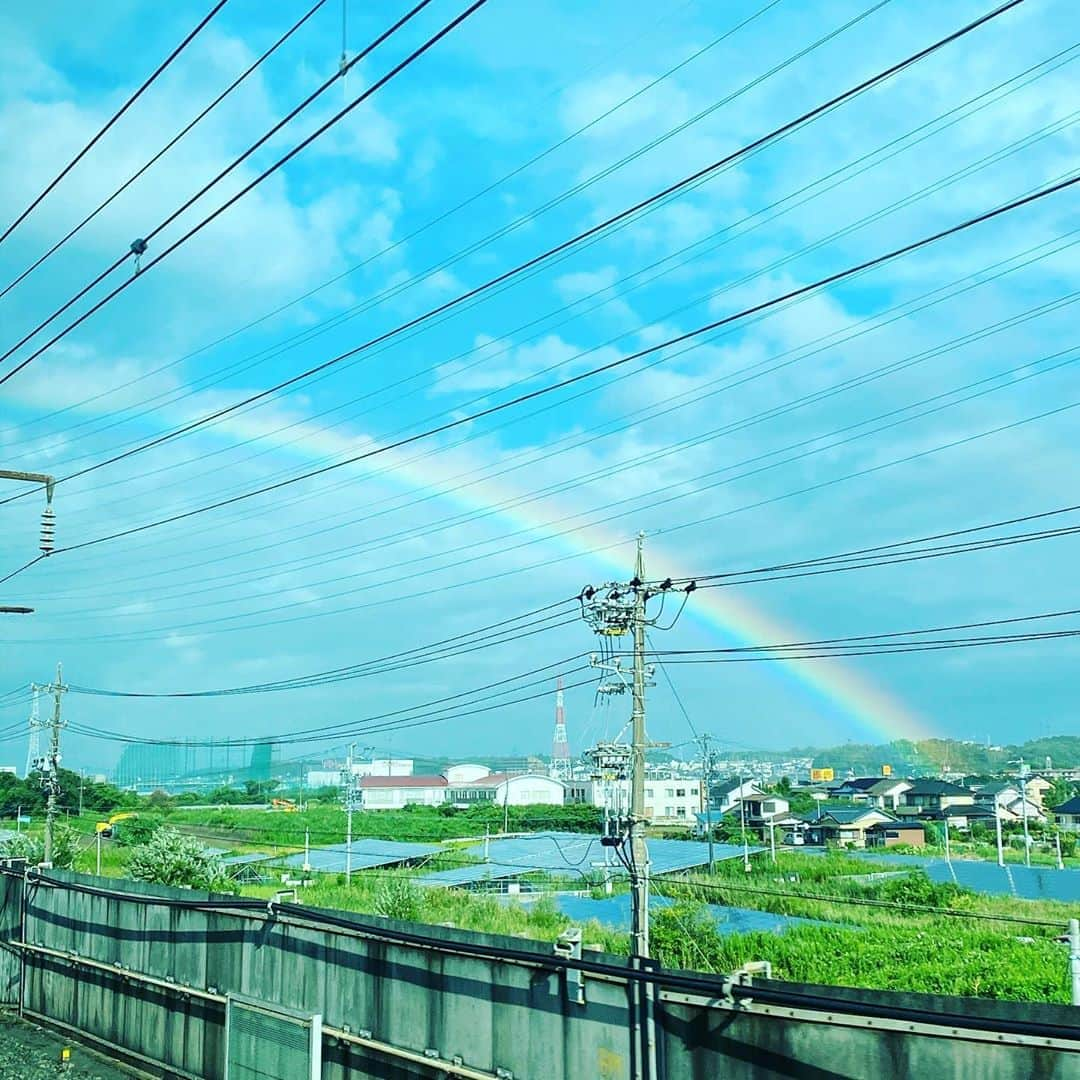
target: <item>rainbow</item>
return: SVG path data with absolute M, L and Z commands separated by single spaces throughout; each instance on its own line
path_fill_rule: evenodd
M 603 564 L 615 580 L 625 579 L 631 571 L 631 541 L 598 524 L 581 527 L 571 523 L 583 516 L 547 499 L 535 499 L 507 484 L 483 478 L 464 487 L 456 477 L 467 470 L 449 460 L 454 455 L 422 453 L 412 457 L 398 454 L 386 455 L 350 468 L 369 476 L 388 479 L 410 491 L 436 495 L 472 514 L 478 513 L 515 526 L 499 542 L 520 536 L 519 546 L 525 548 L 541 542 L 555 543 L 565 552 L 563 559 L 587 558 Z M 800 660 L 793 657 L 766 664 L 795 686 L 852 723 L 868 741 L 921 740 L 934 737 L 926 722 L 899 700 L 840 660 Z M 732 589 L 697 591 L 686 609 L 689 616 L 737 645 L 755 645 L 807 639 L 812 636 L 769 614 L 764 607 Z M 278 442 L 278 448 L 307 459 L 340 458 L 355 454 L 361 439 L 301 423 L 301 436 Z M 228 425 L 238 437 L 266 439 L 273 424 L 247 413 Z M 651 541 L 647 550 L 647 566 L 680 567 L 684 563 Z M 483 562 L 484 554 L 455 563 L 457 568 L 471 561 Z M 548 558 L 534 567 L 561 561 Z M 672 573 L 686 574 L 685 568 Z

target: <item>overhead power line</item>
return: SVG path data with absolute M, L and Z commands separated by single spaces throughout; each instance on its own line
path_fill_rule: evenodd
M 665 660 L 669 664 L 712 664 L 790 661 L 818 660 L 917 653 L 966 648 L 1036 642 L 1080 637 L 1080 628 L 1064 631 L 956 639 L 931 639 L 927 641 L 898 642 L 844 647 L 833 650 L 822 647 L 808 651 L 783 651 L 767 655 L 712 657 L 676 657 Z
M 986 285 L 1045 256 L 1048 243 L 1052 247 L 1053 241 L 1048 241 L 970 274 L 861 320 L 845 328 L 841 337 L 834 331 L 767 357 L 763 360 L 713 379 L 691 392 L 682 392 L 653 402 L 646 408 L 638 409 L 592 428 L 586 428 L 584 434 L 547 446 L 538 456 L 531 451 L 522 451 L 503 459 L 493 473 L 488 466 L 456 474 L 449 479 L 471 481 L 441 491 L 453 494 L 485 479 L 495 479 L 540 460 L 548 461 L 553 454 L 575 449 L 627 429 L 634 421 L 652 419 L 709 398 L 761 374 L 769 374 L 789 364 L 818 354 L 838 344 L 842 344 L 871 333 L 900 319 L 952 298 L 960 293 Z M 318 555 L 269 563 L 261 562 L 257 574 L 263 575 L 266 569 L 295 568 L 314 559 L 321 567 L 329 561 L 336 561 L 364 548 L 364 544 L 352 544 L 327 551 L 323 544 Z M 345 521 L 346 525 L 369 521 L 390 512 L 378 508 L 398 503 L 400 496 L 361 505 L 362 516 Z M 179 564 L 170 561 L 168 568 L 155 572 L 155 582 L 164 575 L 184 570 L 208 567 L 237 555 L 222 556 Z M 848 384 L 856 385 L 890 370 L 895 365 L 891 364 L 865 375 L 844 381 L 822 391 L 822 395 L 838 391 Z M 306 531 L 294 539 L 302 540 L 340 529 L 330 516 L 318 529 Z M 109 577 L 109 595 L 114 595 L 117 584 L 144 580 L 144 574 L 122 578 Z M 257 546 L 239 553 L 249 555 L 279 549 L 282 541 L 276 538 L 273 543 Z M 904 364 L 936 355 L 936 350 L 925 350 L 898 362 Z M 746 418 L 750 422 L 788 411 L 785 406 Z M 201 547 L 204 552 L 230 546 L 224 543 Z M 1018 266 L 1012 265 L 1017 257 L 1031 256 L 1033 252 L 1039 252 Z M 183 597 L 195 595 L 204 590 L 188 591 L 176 594 Z M 228 578 L 241 578 L 251 572 L 237 571 Z M 961 291 L 949 293 L 949 289 L 968 283 Z M 467 436 L 444 450 L 461 444 L 472 436 Z M 970 334 L 956 341 L 962 342 L 971 338 Z M 533 417 L 543 410 L 524 415 Z M 1010 319 L 994 326 L 1010 324 Z M 808 353 L 804 351 L 812 346 L 818 346 Z M 794 408 L 800 399 L 789 403 Z M 520 463 L 509 464 L 518 458 Z M 618 379 L 629 377 L 623 373 Z
M 275 735 L 265 735 L 228 740 L 232 746 L 245 745 L 307 743 L 354 736 L 358 738 L 379 731 L 409 729 L 452 720 L 461 719 L 551 696 L 557 677 L 591 670 L 588 664 L 568 665 L 585 658 L 585 653 L 574 656 L 478 687 L 415 705 L 372 715 L 359 721 L 354 720 Z M 118 742 L 148 745 L 217 745 L 221 740 L 162 739 L 133 736 L 112 730 L 89 727 L 71 722 L 68 727 L 77 733 Z M 546 687 L 541 692 L 500 702 L 495 699 L 538 685 Z M 566 685 L 568 689 L 594 684 L 595 677 Z M 519 681 L 534 675 L 542 676 L 525 684 Z M 488 693 L 501 687 L 508 687 L 494 694 Z
M 839 107 L 847 101 L 864 93 L 1021 4 L 1025 0 L 1007 0 L 1007 2 L 940 39 L 724 157 L 702 168 L 577 235 L 376 338 L 244 400 L 144 445 L 145 449 L 282 389 L 357 354 L 472 298 L 537 265 L 686 188 L 699 182 L 738 159 Z M 104 297 L 0 379 L 1 385 L 131 284 L 130 278 Z M 232 200 L 183 236 L 148 265 L 146 269 L 158 262 L 246 192 L 246 187 Z M 445 33 L 487 0 L 476 0 L 473 6 L 440 34 Z M 271 172 L 301 149 L 305 142 L 272 167 Z M 369 94 L 399 69 L 395 69 L 369 90 Z M 18 345 L 0 358 L 5 360 Z M 423 47 L 429 47 L 437 39 L 433 39 Z M 355 107 L 363 98 L 346 108 Z M 310 138 L 321 134 L 322 128 Z
M 105 124 L 30 204 L 6 228 L 0 236 L 0 245 L 17 228 L 114 125 L 171 64 L 196 36 L 225 5 L 228 0 L 219 0 L 210 11 L 151 74 L 112 116 Z
M 830 659 L 837 656 L 885 655 L 895 652 L 911 652 L 1080 637 L 1080 629 L 954 638 L 928 638 L 923 636 L 958 629 L 996 626 L 1080 614 L 1080 609 L 1070 610 L 902 632 L 904 640 L 897 639 L 894 632 L 829 639 L 716 650 L 661 651 L 652 654 L 668 664 L 691 663 L 729 663 L 784 660 Z M 589 665 L 566 668 L 586 655 L 578 654 L 538 668 L 462 692 L 412 706 L 377 714 L 362 720 L 315 727 L 280 735 L 263 735 L 230 740 L 232 745 L 282 744 L 317 741 L 392 729 L 399 730 L 475 715 L 548 696 L 556 667 L 561 675 L 589 670 Z M 146 738 L 72 723 L 69 727 L 77 733 L 117 742 L 146 745 L 212 745 L 214 740 Z M 539 693 L 500 702 L 493 700 L 539 684 L 548 687 Z M 124 692 L 72 687 L 70 692 L 115 697 L 129 696 Z M 568 689 L 593 683 L 593 679 L 572 683 Z M 520 680 L 541 674 L 539 679 L 521 685 Z M 488 692 L 508 687 L 493 696 Z M 466 715 L 455 710 L 470 709 Z
M 182 356 L 134 377 L 126 382 L 81 400 L 41 414 L 27 420 L 23 426 L 29 426 L 66 413 L 161 373 L 182 362 L 193 358 L 259 325 L 314 296 L 377 259 L 395 250 L 473 203 L 609 117 L 671 76 L 780 2 L 782 0 L 771 0 L 764 7 L 663 73 L 645 86 L 624 98 L 548 148 L 445 212 L 318 286 L 267 312 L 261 316 Z M 142 403 L 160 400 L 162 395 L 155 395 Z M 196 379 L 195 386 L 204 381 Z
M 119 691 L 73 685 L 73 692 L 84 695 L 130 698 L 202 698 L 244 695 L 318 686 L 359 677 L 366 677 L 447 658 L 454 658 L 477 649 L 489 649 L 494 645 L 517 641 L 533 633 L 554 629 L 577 622 L 576 610 L 569 618 L 573 597 L 457 635 L 355 664 L 270 682 L 225 688 L 179 691 Z
M 54 554 L 82 549 L 179 521 L 291 485 L 386 453 L 501 412 L 612 370 L 698 336 L 844 280 L 1069 188 L 1080 181 L 1077 175 L 911 242 L 809 283 L 638 351 L 567 378 L 384 445 L 304 473 L 190 510 L 62 548 Z
M 867 428 L 856 435 L 822 444 L 825 435 L 815 435 L 798 443 L 682 480 L 680 485 L 689 489 L 673 495 L 668 487 L 639 492 L 630 498 L 617 500 L 547 522 L 541 539 L 548 540 L 553 536 L 552 526 L 566 526 L 566 530 L 555 532 L 556 537 L 574 529 L 572 523 L 586 514 L 592 514 L 643 501 L 652 507 L 700 494 L 702 490 L 731 482 L 762 471 L 741 472 L 701 487 L 702 482 L 713 477 L 795 448 L 803 448 L 798 454 L 784 458 L 765 468 L 789 464 L 829 450 L 859 438 L 874 435 L 903 423 L 923 418 L 998 389 L 1010 388 L 1038 374 L 1051 372 L 1080 360 L 1080 354 L 1074 349 L 1066 351 L 1075 354 L 1052 366 L 1038 367 L 1030 363 L 988 376 L 972 385 L 990 382 L 991 386 L 959 398 L 955 396 L 969 387 L 961 387 L 918 401 L 839 429 L 840 434 L 852 429 Z M 599 478 L 610 478 L 635 467 L 658 460 L 678 452 L 680 445 L 696 446 L 714 439 L 718 433 L 712 432 L 671 448 L 651 452 L 583 477 L 575 478 L 507 501 L 479 512 L 471 512 L 379 535 L 351 546 L 352 553 L 362 551 L 369 555 L 373 552 L 397 547 L 404 541 L 438 535 L 450 528 L 471 523 L 565 493 Z M 1079 527 L 1001 537 L 961 546 L 897 553 L 858 565 L 846 562 L 835 570 L 848 570 L 955 554 L 961 551 L 1011 545 L 1073 534 Z M 382 573 L 444 557 L 490 548 L 496 539 L 484 539 L 441 549 L 434 555 L 422 555 L 382 565 Z M 353 579 L 370 577 L 366 570 L 303 582 L 306 588 L 334 585 Z M 168 598 L 178 600 L 208 592 L 219 593 L 225 583 L 220 582 Z M 779 574 L 763 580 L 775 580 L 831 571 L 805 569 L 817 563 L 807 563 L 799 571 Z M 298 600 L 261 609 L 254 614 L 276 612 L 306 605 L 310 601 Z M 499 543 L 520 535 L 534 538 L 527 543 L 535 543 L 534 528 L 528 527 L 496 538 Z M 218 597 L 202 604 L 204 608 L 238 603 L 237 597 Z M 371 586 L 367 584 L 323 597 L 329 599 L 365 590 Z M 190 610 L 190 603 L 179 607 L 155 609 L 161 615 Z M 910 411 L 941 398 L 947 398 L 946 404 L 916 412 Z M 727 425 L 719 430 L 720 435 L 749 425 L 749 423 Z M 882 424 L 875 421 L 909 413 L 900 420 Z M 91 612 L 72 612 L 70 617 L 83 617 Z M 662 497 L 659 502 L 648 502 L 652 497 Z M 325 555 L 318 560 L 320 566 L 325 565 Z M 233 619 L 253 614 L 249 612 L 241 616 L 226 616 Z M 260 572 L 264 574 L 272 567 L 264 567 Z
M 143 266 L 139 272 L 118 285 L 0 378 L 0 384 L 5 383 L 125 290 L 138 278 L 160 263 L 346 116 L 407 68 L 489 0 L 475 0 L 470 6 L 373 83 L 366 90 L 281 157 Z M 418 4 L 326 82 L 285 118 L 149 233 L 132 244 L 131 248 L 18 342 L 0 355 L 0 363 L 4 362 L 39 332 L 130 258 L 145 252 L 150 241 L 267 140 L 290 119 L 323 92 L 356 63 L 432 1 L 421 0 Z
M 888 639 L 916 639 L 929 635 L 1047 620 L 1080 615 L 1080 609 L 1075 608 L 1020 616 L 1016 616 L 924 628 L 893 631 L 775 644 L 682 650 L 674 649 L 650 650 L 650 655 L 666 658 L 688 656 L 715 656 L 839 647 L 868 643 L 888 643 Z M 973 638 L 953 640 L 981 640 Z
M 329 0 L 318 0 L 312 7 L 239 75 L 158 151 L 111 194 L 43 254 L 0 291 L 0 299 L 18 285 L 66 244 L 157 162 L 220 104 L 299 30 Z
M 739 288 L 754 280 L 761 278 L 802 256 L 811 253 L 831 241 L 847 235 L 866 225 L 879 220 L 887 214 L 910 205 L 917 200 L 935 192 L 943 186 L 957 181 L 990 164 L 995 163 L 1008 154 L 1017 152 L 1030 145 L 1033 141 L 1060 130 L 1074 120 L 1076 116 L 1080 116 L 1080 109 L 1073 117 L 1060 120 L 1014 142 L 1007 147 L 983 158 L 971 165 L 952 173 L 945 177 L 868 215 L 825 236 L 796 251 L 774 260 L 764 267 L 744 275 L 737 280 L 707 294 L 682 303 L 674 309 L 656 318 L 655 323 L 662 323 L 708 300 L 712 300 L 725 293 Z M 482 363 L 489 363 L 510 352 L 514 346 L 508 344 L 494 353 L 490 353 L 478 347 L 456 355 L 449 360 L 425 368 L 424 372 L 411 374 L 375 391 L 368 391 L 351 401 L 334 405 L 302 420 L 295 420 L 273 431 L 246 439 L 238 444 L 224 446 L 207 454 L 200 455 L 201 460 L 207 460 L 229 452 L 237 446 L 262 441 L 289 429 L 298 427 L 311 421 L 337 412 L 349 405 L 380 394 L 386 390 L 397 388 L 410 382 L 414 382 L 422 373 L 437 369 L 440 364 L 455 365 L 465 357 L 475 352 L 481 353 L 477 358 L 460 370 L 468 370 Z M 738 234 L 731 232 L 739 225 L 760 216 L 763 212 L 790 200 L 794 196 L 822 182 L 817 180 L 780 200 L 775 201 L 767 207 L 755 212 L 712 235 L 722 235 L 726 238 L 710 249 L 701 250 L 688 258 L 668 267 L 662 271 L 633 285 L 623 295 L 635 290 L 673 271 L 679 266 L 699 257 L 734 239 L 736 235 L 741 236 L 746 234 L 750 229 Z M 527 377 L 515 380 L 511 385 L 518 385 L 551 371 L 562 365 L 582 358 L 590 353 L 606 346 L 615 344 L 625 335 L 626 331 L 621 331 L 613 337 L 602 343 L 592 347 L 567 360 L 536 373 L 532 373 Z M 149 414 L 154 410 L 149 409 L 117 419 L 87 431 L 81 436 L 76 436 L 74 441 L 108 429 Z M 101 488 L 129 482 L 134 479 L 151 476 L 172 470 L 176 466 L 172 464 L 144 471 L 128 478 L 118 478 L 106 484 L 90 489 L 90 491 L 102 490 Z M 325 430 L 338 426 L 347 420 L 371 412 L 375 406 L 371 406 L 354 412 L 330 425 Z M 621 280 L 626 281 L 670 259 L 672 255 L 667 257 L 627 276 Z M 91 454 L 83 454 L 56 468 L 61 473 L 68 469 L 69 465 L 91 456 Z M 784 210 L 758 221 L 751 229 L 759 227 L 788 210 Z M 269 452 L 266 448 L 240 460 L 245 461 L 252 460 Z M 197 392 L 193 389 L 177 394 L 169 403 L 173 403 L 181 398 Z M 209 382 L 203 381 L 203 389 L 224 380 L 224 376 L 212 378 Z M 523 344 L 536 339 L 549 331 L 539 331 L 518 344 Z M 380 404 L 385 407 L 401 400 L 403 396 L 397 396 L 384 401 Z M 575 301 L 551 313 L 554 314 L 571 309 L 581 301 Z M 475 401 L 481 400 L 482 395 L 457 406 L 459 410 L 466 408 Z M 826 179 L 849 168 L 848 164 L 838 170 L 835 170 L 822 179 Z M 543 321 L 548 316 L 543 316 L 526 324 L 525 328 Z M 65 430 L 70 430 L 92 424 L 91 419 Z M 857 159 L 852 165 L 879 152 L 874 151 Z M 593 308 L 601 306 L 615 298 L 609 296 Z M 700 245 L 700 240 L 681 250 L 686 251 Z M 119 450 L 134 444 L 129 442 L 113 448 Z M 822 190 L 827 190 L 846 180 L 839 180 Z M 567 322 L 588 312 L 581 312 L 562 322 Z M 800 201 L 805 202 L 817 195 L 812 195 Z M 376 354 L 390 347 L 385 344 Z M 199 475 L 213 475 L 213 469 L 209 472 Z M 862 169 L 845 179 L 850 179 Z M 606 293 L 606 288 L 598 291 Z M 518 331 L 510 331 L 511 336 Z M 111 455 L 111 449 L 105 453 Z M 134 445 L 141 441 L 135 440 Z M 700 347 L 695 345 L 688 348 Z M 434 382 L 439 383 L 438 377 Z M 407 391 L 404 396 L 409 396 Z M 817 194 L 823 194 L 820 190 Z M 272 355 L 280 355 L 279 352 Z M 405 428 L 398 430 L 409 430 Z

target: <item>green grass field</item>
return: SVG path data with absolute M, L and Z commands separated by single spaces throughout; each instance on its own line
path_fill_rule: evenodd
M 777 977 L 807 982 L 1036 1001 L 1068 1002 L 1067 949 L 1057 939 L 1075 911 L 1069 904 L 980 895 L 933 883 L 917 872 L 868 881 L 866 876 L 879 868 L 838 851 L 822 856 L 782 851 L 774 865 L 765 854 L 754 857 L 749 875 L 739 859 L 717 864 L 716 872 L 654 879 L 654 891 L 676 902 L 653 916 L 653 952 L 665 965 L 726 973 L 751 960 L 769 960 Z M 378 869 L 359 872 L 347 886 L 342 875 L 317 875 L 298 891 L 304 903 L 472 930 L 553 941 L 571 922 L 547 899 L 523 903 L 474 892 L 425 888 L 412 883 L 419 870 Z M 290 852 L 302 850 L 305 829 L 313 846 L 344 840 L 345 815 L 339 806 L 315 805 L 300 814 L 228 808 L 175 810 L 160 820 L 230 851 Z M 354 814 L 354 836 L 430 841 L 482 836 L 486 828 L 497 832 L 484 812 L 447 815 L 428 809 Z M 705 904 L 747 908 L 828 924 L 791 926 L 782 933 L 719 934 Z M 76 870 L 94 872 L 96 857 L 94 825 L 99 815 L 87 814 L 66 823 L 77 833 Z M 628 952 L 628 934 L 592 923 L 585 925 L 585 940 L 615 954 Z M 102 873 L 122 878 L 131 849 L 116 838 L 102 843 Z M 241 887 L 243 894 L 267 899 L 282 886 L 280 880 Z M 466 856 L 449 853 L 426 861 L 423 872 L 461 863 Z M 570 827 L 547 816 L 540 828 Z M 565 882 L 560 887 L 580 887 L 580 882 Z

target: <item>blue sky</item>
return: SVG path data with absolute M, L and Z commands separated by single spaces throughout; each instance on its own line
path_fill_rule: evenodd
M 1080 401 L 1075 347 L 1078 216 L 1074 189 L 770 314 L 529 409 L 520 409 L 210 514 L 48 560 L 3 586 L 2 600 L 38 608 L 0 626 L 0 690 L 47 678 L 58 659 L 72 683 L 134 691 L 242 685 L 345 665 L 462 632 L 566 597 L 630 559 L 637 529 L 654 534 L 656 573 L 693 574 L 823 554 L 1050 509 L 1073 502 L 1077 412 L 1067 411 L 846 481 L 839 478 Z M 63 475 L 243 398 L 429 310 L 733 150 L 989 10 L 979 3 L 513 4 L 492 0 L 432 51 L 0 390 L 0 463 Z M 124 529 L 301 473 L 653 344 L 1012 199 L 1077 169 L 1076 82 L 1080 14 L 1067 2 L 1028 0 L 1013 12 L 638 220 L 453 313 L 216 424 L 57 488 L 60 546 Z M 205 12 L 203 5 L 107 3 L 89 21 L 78 4 L 52 4 L 0 16 L 0 201 L 11 219 L 47 182 Z M 332 0 L 250 80 L 49 262 L 0 300 L 5 349 L 162 219 L 337 68 L 342 45 L 340 0 Z M 1066 539 L 935 562 L 745 587 L 742 598 L 806 639 L 968 622 L 1076 607 L 1068 590 L 1075 543 Z M 591 648 L 587 628 L 576 625 L 376 679 L 266 696 L 151 702 L 70 696 L 65 708 L 77 723 L 160 737 L 247 736 L 354 720 L 486 684 Z M 232 0 L 161 79 L 0 248 L 1 288 L 134 171 L 306 9 Z M 999 741 L 1074 730 L 1075 646 L 1069 641 L 849 660 L 857 674 L 940 734 Z M 683 667 L 671 673 L 697 727 L 743 745 L 776 746 L 866 738 L 875 721 L 810 693 L 776 664 Z M 438 0 L 161 235 L 152 256 L 300 140 L 462 9 Z M 468 754 L 547 750 L 553 703 L 544 699 L 396 735 L 394 751 Z M 841 444 L 835 432 L 991 376 L 993 391 Z M 35 554 L 38 501 L 0 506 L 2 572 Z M 567 694 L 572 743 L 619 728 L 621 704 L 598 711 L 584 686 Z M 346 50 L 352 55 L 404 9 L 349 4 Z M 734 641 L 690 606 L 664 645 L 700 649 Z M 661 678 L 651 701 L 651 735 L 681 743 L 690 730 Z M 931 350 L 924 360 L 752 425 L 745 419 Z M 68 763 L 107 766 L 119 752 L 114 743 L 71 736 Z M 743 87 L 860 15 L 865 16 L 756 85 Z

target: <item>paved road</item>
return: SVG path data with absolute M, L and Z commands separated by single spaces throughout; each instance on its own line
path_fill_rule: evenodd
M 0 1080 L 44 1080 L 62 1076 L 66 1080 L 131 1080 L 144 1074 L 133 1072 L 108 1062 L 78 1045 L 67 1042 L 59 1036 L 28 1024 L 21 1023 L 12 1016 L 0 1014 Z M 71 1061 L 67 1066 L 60 1063 L 61 1049 L 70 1045 L 72 1052 Z

